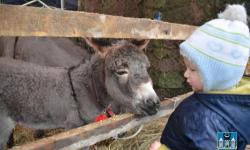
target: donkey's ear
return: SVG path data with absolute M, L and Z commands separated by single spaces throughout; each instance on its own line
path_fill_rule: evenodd
M 109 51 L 111 46 L 112 46 L 111 42 L 108 41 L 104 39 L 99 39 L 87 38 L 85 39 L 87 44 L 95 50 L 95 52 L 97 52 L 101 57 L 105 57 L 106 53 Z
M 132 39 L 134 40 L 130 40 L 130 44 L 131 43 L 138 47 L 139 50 L 142 50 L 147 47 L 148 44 L 150 40 L 142 39 Z

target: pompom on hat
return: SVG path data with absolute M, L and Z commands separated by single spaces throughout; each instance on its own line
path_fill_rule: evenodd
M 188 39 L 180 44 L 180 52 L 183 57 L 185 57 L 197 66 L 203 86 L 203 92 L 212 91 L 227 90 L 232 88 L 239 83 L 244 73 L 249 56 L 250 41 L 249 36 L 249 29 L 247 25 L 246 26 L 247 18 L 246 10 L 243 5 L 238 5 L 228 5 L 224 12 L 218 14 L 218 19 L 214 19 L 208 22 L 201 26 L 196 30 L 193 33 Z

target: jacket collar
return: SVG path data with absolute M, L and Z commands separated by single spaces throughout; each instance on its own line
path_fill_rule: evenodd
M 241 80 L 236 86 L 236 87 L 230 90 L 222 91 L 212 91 L 206 93 L 221 94 L 245 94 L 250 95 L 250 76 L 243 76 Z

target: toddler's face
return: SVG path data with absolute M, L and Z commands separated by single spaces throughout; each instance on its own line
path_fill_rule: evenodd
M 189 59 L 184 58 L 184 62 L 187 68 L 184 74 L 184 77 L 187 78 L 187 81 L 190 85 L 194 91 L 199 91 L 199 92 L 203 91 L 203 87 L 201 83 L 199 74 L 198 73 L 198 69 L 189 61 L 187 60 Z

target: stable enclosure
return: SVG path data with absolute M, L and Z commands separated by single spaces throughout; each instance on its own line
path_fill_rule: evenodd
M 196 28 L 196 26 L 164 22 L 148 19 L 144 19 L 114 16 L 101 14 L 81 12 L 76 12 L 64 10 L 53 10 L 42 8 L 27 7 L 4 5 L 0 5 L 0 19 L 3 25 L 0 31 L 0 36 L 15 36 L 60 37 L 82 37 L 103 38 L 134 39 L 132 38 L 141 39 L 170 40 L 185 40 Z M 180 102 L 183 99 L 192 93 L 188 93 L 168 100 L 161 98 L 162 104 L 159 111 L 156 115 L 143 117 L 131 114 L 125 114 L 116 116 L 107 120 L 91 124 L 64 132 L 53 136 L 30 143 L 20 146 L 12 148 L 15 149 L 78 149 L 92 145 L 98 142 L 109 138 L 140 125 L 150 122 L 158 118 L 169 115 Z M 163 58 L 160 54 L 158 57 Z M 166 78 L 166 74 L 162 76 Z M 176 74 L 172 74 L 169 76 L 173 76 Z M 167 87 L 169 85 L 162 85 Z M 165 81 L 163 78 L 161 81 Z

